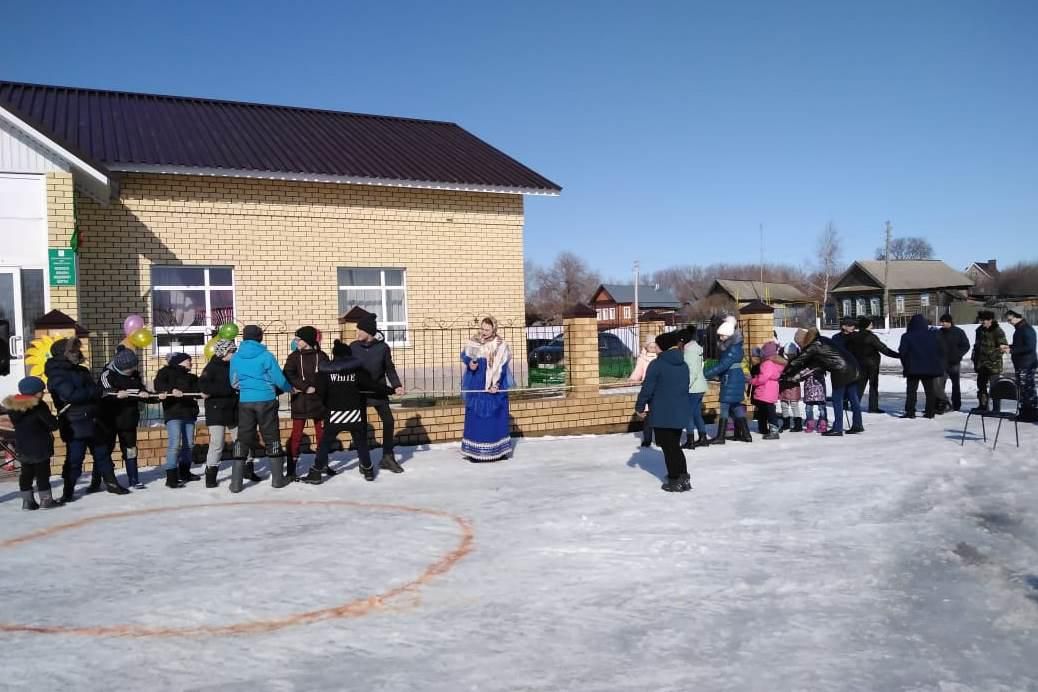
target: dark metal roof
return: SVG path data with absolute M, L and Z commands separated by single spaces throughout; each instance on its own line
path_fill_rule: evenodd
M 681 308 L 681 303 L 669 290 L 655 285 L 644 285 L 639 287 L 639 309 L 658 308 Z M 617 304 L 634 303 L 634 285 L 610 284 L 602 284 L 600 288 L 605 289 Z
M 480 188 L 498 188 L 553 194 L 562 188 L 453 123 L 249 103 L 5 82 L 0 81 L 0 105 L 67 149 L 112 170 L 206 169 L 231 175 L 244 172 L 384 181 Z

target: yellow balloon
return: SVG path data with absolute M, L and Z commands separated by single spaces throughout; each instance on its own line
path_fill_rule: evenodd
M 203 351 L 204 356 L 206 360 L 210 359 L 214 356 L 214 352 L 215 346 L 219 339 L 219 337 L 212 337 L 205 345 Z
M 140 328 L 132 333 L 130 336 L 130 341 L 136 346 L 140 348 L 147 348 L 153 341 L 153 334 L 148 328 Z

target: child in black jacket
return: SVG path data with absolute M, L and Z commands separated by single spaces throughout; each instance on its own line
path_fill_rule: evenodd
M 15 428 L 15 439 L 18 459 L 21 465 L 19 484 L 23 510 L 52 509 L 62 505 L 53 500 L 49 479 L 51 458 L 54 452 L 53 432 L 58 429 L 58 422 L 47 403 L 42 400 L 45 385 L 41 379 L 27 376 L 18 383 L 19 394 L 6 397 L 3 403 Z M 33 491 L 34 479 L 39 492 L 40 504 L 36 502 Z
M 314 465 L 303 480 L 308 483 L 317 484 L 321 483 L 331 447 L 341 432 L 350 432 L 360 460 L 360 471 L 367 481 L 375 480 L 375 472 L 369 455 L 366 412 L 369 398 L 385 400 L 394 392 L 384 381 L 375 381 L 364 367 L 361 361 L 353 356 L 350 346 L 336 339 L 332 353 L 333 359 L 319 366 L 317 388 L 326 411 L 324 428 Z
M 167 429 L 166 486 L 172 488 L 182 488 L 185 482 L 200 480 L 199 476 L 191 473 L 192 452 L 194 443 L 194 431 L 199 409 L 195 396 L 185 396 L 185 394 L 199 394 L 199 378 L 190 371 L 192 365 L 190 355 L 183 353 L 173 353 L 167 359 L 167 365 L 159 370 L 155 378 L 155 390 L 162 401 L 163 414 Z
M 123 457 L 128 483 L 136 489 L 145 489 L 144 484 L 140 482 L 138 470 L 137 431 L 140 419 L 139 401 L 141 397 L 146 397 L 148 393 L 137 370 L 139 362 L 137 355 L 132 349 L 120 347 L 112 360 L 102 371 L 98 381 L 102 392 L 98 417 L 99 426 L 106 437 L 108 446 L 114 451 L 117 439 Z M 102 478 L 99 467 L 95 464 L 87 492 L 95 492 L 101 489 Z

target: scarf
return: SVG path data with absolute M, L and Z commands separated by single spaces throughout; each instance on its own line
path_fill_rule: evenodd
M 465 346 L 465 353 L 471 359 L 485 359 L 487 363 L 485 389 L 489 390 L 493 385 L 509 384 L 501 382 L 503 368 L 511 359 L 509 347 L 501 337 L 496 333 L 485 339 L 479 334 L 474 335 Z

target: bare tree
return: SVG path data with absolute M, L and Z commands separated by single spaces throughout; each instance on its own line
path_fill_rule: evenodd
M 585 261 L 572 252 L 562 252 L 549 267 L 535 270 L 533 282 L 527 285 L 534 289 L 527 297 L 528 303 L 533 307 L 534 311 L 545 318 L 558 319 L 565 310 L 575 304 L 588 302 L 600 282 L 599 274 L 588 267 Z
M 834 223 L 830 220 L 818 236 L 816 248 L 818 284 L 821 290 L 821 304 L 823 308 L 828 302 L 831 287 L 835 276 L 842 271 L 842 240 Z
M 1038 295 L 1038 262 L 1021 262 L 1001 270 L 996 277 L 997 293 L 1004 297 L 1013 297 L 1034 296 Z
M 934 255 L 934 250 L 931 244 L 925 238 L 917 237 L 893 238 L 890 243 L 890 260 L 919 260 L 932 259 Z M 886 260 L 885 250 L 881 247 L 876 250 L 875 256 L 877 260 Z

